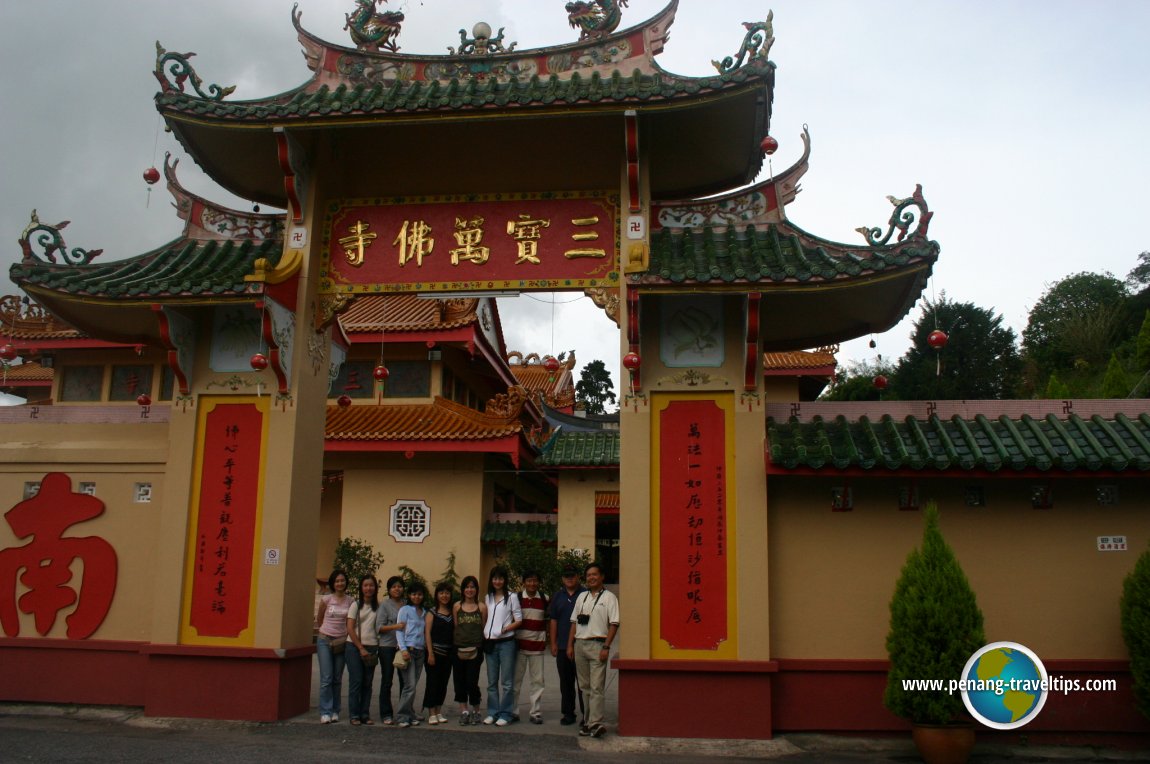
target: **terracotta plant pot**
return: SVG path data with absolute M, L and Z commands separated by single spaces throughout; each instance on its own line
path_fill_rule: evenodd
M 965 764 L 969 758 L 975 743 L 975 733 L 973 727 L 967 724 L 935 725 L 923 725 L 915 724 L 913 730 L 913 739 L 921 757 L 928 764 Z

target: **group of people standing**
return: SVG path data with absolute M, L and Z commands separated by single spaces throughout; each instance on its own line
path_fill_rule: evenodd
M 576 681 L 583 716 L 578 733 L 599 738 L 605 733 L 604 709 L 607 660 L 619 626 L 618 599 L 604 587 L 602 568 L 594 562 L 585 568 L 586 589 L 580 584 L 578 570 L 567 566 L 562 572 L 563 586 L 549 599 L 540 589 L 541 578 L 536 571 L 524 571 L 522 592 L 509 592 L 509 571 L 500 565 L 490 571 L 486 595 L 480 599 L 478 579 L 469 575 L 462 580 L 458 599 L 450 583 L 437 584 L 432 603 L 425 603 L 426 592 L 419 582 L 406 587 L 399 576 L 390 577 L 382 600 L 375 575 L 363 576 L 356 597 L 348 593 L 348 575 L 336 569 L 329 578 L 330 593 L 323 596 L 316 611 L 317 653 L 320 669 L 320 722 L 326 724 L 339 722 L 344 666 L 348 673 L 348 711 L 351 725 L 374 725 L 370 712 L 376 666 L 380 665 L 379 714 L 382 724 L 404 728 L 448 723 L 444 710 L 448 685 L 452 681 L 460 725 L 486 724 L 502 727 L 519 720 L 519 701 L 528 701 L 528 720 L 542 725 L 541 701 L 544 690 L 544 656 L 548 648 L 555 659 L 560 680 L 562 725 L 576 724 Z M 485 713 L 480 711 L 480 669 L 487 658 L 487 692 Z M 425 668 L 427 675 L 421 714 L 415 711 L 415 689 Z M 394 710 L 390 699 L 395 674 L 399 676 L 399 698 Z

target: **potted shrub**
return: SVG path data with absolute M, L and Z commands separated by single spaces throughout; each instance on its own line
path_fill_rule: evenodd
M 951 549 L 940 532 L 938 507 L 931 501 L 924 510 L 925 527 L 921 547 L 911 551 L 898 579 L 890 605 L 890 629 L 886 642 L 890 665 L 884 703 L 889 710 L 915 725 L 915 741 L 925 761 L 966 761 L 974 744 L 974 733 L 960 695 L 946 692 L 904 689 L 903 680 L 959 679 L 970 656 L 985 644 L 983 617 L 968 581 Z M 923 747 L 937 737 L 951 738 L 964 749 L 938 758 Z
M 1125 579 L 1120 606 L 1122 634 L 1128 650 L 1136 704 L 1142 714 L 1150 719 L 1150 548 L 1141 554 L 1133 570 Z

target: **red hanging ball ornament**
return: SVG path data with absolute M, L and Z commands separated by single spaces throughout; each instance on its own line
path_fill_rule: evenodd
M 136 400 L 137 404 L 142 407 L 147 407 L 151 405 L 152 401 L 149 395 L 145 393 L 138 396 Z
M 629 352 L 623 357 L 622 361 L 624 368 L 631 372 L 638 370 L 641 364 L 641 360 L 639 354 L 634 352 Z
M 927 339 L 928 345 L 938 351 L 947 345 L 949 339 L 947 334 L 941 330 L 937 329 L 929 334 Z
M 268 366 L 268 359 L 261 353 L 252 354 L 250 361 L 251 368 L 256 371 L 264 371 Z
M 888 378 L 884 375 L 876 375 L 873 380 L 873 386 L 877 389 L 881 391 L 887 388 L 889 383 Z
M 6 363 L 11 361 L 18 357 L 19 353 L 11 344 L 5 344 L 0 347 L 0 360 Z
M 772 155 L 778 150 L 778 141 L 769 135 L 761 141 L 760 146 L 763 153 L 767 155 Z
M 145 170 L 143 174 L 143 178 L 148 185 L 153 185 L 159 181 L 161 176 L 157 168 L 153 166 Z
M 560 362 L 554 356 L 547 356 L 542 363 L 544 369 L 550 374 L 554 375 L 560 369 Z
M 352 401 L 350 397 L 345 394 L 338 397 L 337 401 L 338 406 L 342 408 L 346 408 L 351 405 Z
M 388 379 L 390 373 L 386 366 L 379 364 L 373 371 L 373 377 L 378 382 L 382 382 Z

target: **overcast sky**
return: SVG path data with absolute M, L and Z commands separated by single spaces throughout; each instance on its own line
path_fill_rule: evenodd
M 1080 270 L 1109 271 L 1123 278 L 1141 251 L 1150 249 L 1150 153 L 1146 138 L 1150 124 L 1150 3 L 1143 0 L 998 0 L 991 2 L 808 0 L 683 0 L 660 64 L 671 72 L 694 75 L 713 73 L 710 61 L 736 53 L 744 33 L 741 22 L 760 20 L 773 8 L 777 72 L 772 133 L 781 144 L 773 166 L 785 169 L 802 152 L 798 135 L 808 123 L 814 148 L 801 195 L 786 210 L 791 220 L 811 233 L 838 241 L 862 242 L 855 227 L 885 225 L 891 210 L 885 196 L 907 197 L 920 182 L 934 215 L 930 233 L 943 249 L 927 292 L 996 309 L 1020 333 L 1030 307 L 1050 283 Z M 238 86 L 231 99 L 259 99 L 299 86 L 310 77 L 290 22 L 291 2 L 283 0 L 199 0 L 188 2 L 3 0 L 0 6 L 0 234 L 7 243 L 2 270 L 21 256 L 16 241 L 36 207 L 43 222 L 73 221 L 64 233 L 69 248 L 104 248 L 104 261 L 139 254 L 173 239 L 182 230 L 161 182 L 149 196 L 140 174 L 170 150 L 179 158 L 181 182 L 199 194 L 246 208 L 203 176 L 161 127 L 153 104 L 155 40 L 174 52 L 197 52 L 193 64 L 206 83 Z M 573 41 L 562 0 L 392 0 L 386 8 L 407 13 L 399 44 L 405 53 L 443 52 L 459 43 L 458 31 L 484 19 L 522 49 Z M 618 353 L 612 325 L 584 297 L 559 293 L 555 307 L 536 294 L 503 303 L 507 348 L 540 353 L 576 348 L 581 364 L 602 357 L 617 374 Z M 299 0 L 305 28 L 334 43 L 351 45 L 342 24 L 352 0 Z M 840 362 L 902 355 L 917 308 L 870 351 L 865 337 L 844 346 Z M 631 0 L 622 27 L 636 25 L 662 8 L 665 0 Z

